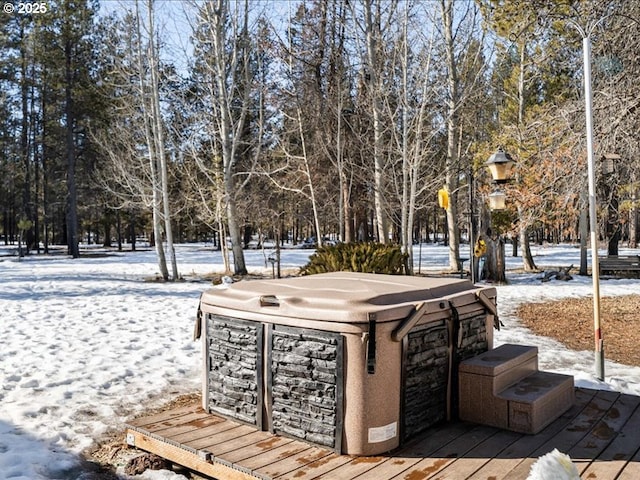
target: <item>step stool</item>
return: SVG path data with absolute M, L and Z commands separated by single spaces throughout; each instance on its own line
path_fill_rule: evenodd
M 566 411 L 574 402 L 573 377 L 546 372 L 540 372 L 538 368 L 537 347 L 511 344 L 504 345 L 461 362 L 459 368 L 459 415 L 461 420 L 492 426 L 524 433 L 536 433 Z
M 539 432 L 568 409 L 574 403 L 575 395 L 573 377 L 549 372 L 539 371 L 526 377 L 498 394 L 499 398 L 508 402 L 508 429 L 517 432 L 535 434 Z

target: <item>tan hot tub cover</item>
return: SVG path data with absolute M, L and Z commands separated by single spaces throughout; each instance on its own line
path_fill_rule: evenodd
M 411 426 L 401 418 L 406 387 L 403 379 L 411 332 L 421 331 L 436 321 L 443 326 L 449 361 L 447 385 L 447 419 L 451 416 L 451 392 L 458 390 L 452 383 L 454 352 L 465 345 L 465 336 L 476 335 L 476 331 L 466 333 L 459 326 L 466 319 L 481 319 L 483 351 L 493 347 L 493 328 L 499 325 L 496 315 L 496 292 L 494 288 L 479 287 L 464 279 L 436 278 L 339 272 L 300 277 L 268 280 L 244 281 L 212 288 L 202 293 L 196 336 L 202 336 L 204 359 L 203 404 L 205 409 L 215 411 L 209 402 L 211 361 L 209 351 L 215 339 L 211 318 L 240 319 L 244 322 L 256 322 L 268 329 L 298 329 L 336 334 L 343 340 L 339 403 L 337 438 L 333 447 L 344 454 L 373 455 L 398 447 L 403 439 L 402 430 Z M 264 391 L 264 401 L 260 401 L 259 427 L 274 431 L 274 420 L 270 411 L 271 401 L 270 385 L 267 379 L 272 359 L 266 358 L 256 364 L 266 371 L 258 373 L 259 382 L 258 390 Z M 269 348 L 259 350 L 262 357 L 269 355 Z M 270 335 L 265 334 L 257 343 L 266 342 Z

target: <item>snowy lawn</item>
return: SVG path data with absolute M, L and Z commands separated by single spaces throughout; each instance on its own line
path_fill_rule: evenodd
M 126 419 L 146 409 L 166 402 L 178 394 L 200 391 L 200 344 L 192 340 L 194 321 L 200 293 L 210 286 L 207 282 L 158 283 L 146 281 L 158 271 L 153 251 L 126 252 L 72 259 L 62 256 L 32 256 L 19 260 L 0 247 L 0 312 L 2 336 L 0 342 L 0 479 L 83 479 L 83 472 L 77 466 L 78 454 L 109 429 L 120 428 Z M 606 382 L 595 381 L 593 352 L 574 352 L 547 338 L 538 337 L 519 325 L 513 313 L 521 302 L 550 300 L 591 294 L 591 279 L 578 277 L 569 282 L 540 283 L 539 276 L 511 273 L 509 285 L 498 287 L 499 312 L 505 326 L 496 335 L 496 345 L 509 342 L 536 345 L 540 348 L 540 369 L 574 374 L 578 386 L 615 390 L 640 395 L 640 369 L 606 362 Z M 186 276 L 222 271 L 221 254 L 201 245 L 179 245 L 177 251 L 180 272 Z M 538 267 L 579 265 L 579 249 L 570 246 L 533 248 Z M 422 245 L 420 268 L 422 273 L 446 269 L 447 247 Z M 603 280 L 600 288 L 603 296 L 640 293 L 640 280 Z M 304 265 L 313 250 L 282 250 L 283 269 Z M 271 268 L 261 251 L 246 251 L 249 271 L 271 274 Z M 166 472 L 150 474 L 141 478 L 183 478 Z M 508 257 L 508 267 L 519 267 L 520 259 Z

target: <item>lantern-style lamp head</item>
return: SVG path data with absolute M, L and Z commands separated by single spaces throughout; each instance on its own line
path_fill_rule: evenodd
M 602 173 L 605 175 L 610 175 L 615 173 L 615 163 L 622 158 L 618 155 L 613 153 L 605 153 L 602 157 Z
M 506 207 L 506 196 L 504 192 L 499 190 L 494 192 L 489 195 L 489 207 L 491 211 L 498 210 L 504 210 Z
M 503 151 L 500 147 L 496 152 L 489 157 L 485 164 L 488 168 L 494 181 L 499 184 L 507 182 L 510 176 L 512 167 L 515 163 L 509 154 Z

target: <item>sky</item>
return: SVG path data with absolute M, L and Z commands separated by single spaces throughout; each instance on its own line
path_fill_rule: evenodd
M 156 28 L 157 34 L 163 40 L 163 45 L 160 51 L 162 58 L 175 66 L 177 71 L 186 75 L 193 52 L 193 47 L 191 43 L 191 37 L 196 16 L 195 4 L 200 3 L 195 0 L 155 0 L 154 5 Z M 277 18 L 286 19 L 290 14 L 291 10 L 296 2 L 287 0 L 253 0 L 251 4 L 253 13 L 257 14 L 264 11 L 271 12 L 277 12 L 279 16 L 273 16 L 273 21 L 277 23 Z M 120 16 L 129 11 L 135 11 L 135 0 L 100 0 L 99 15 L 108 15 L 113 14 Z M 140 10 L 144 9 L 145 0 L 140 0 Z
M 156 0 L 154 4 L 155 14 L 155 25 L 157 33 L 163 41 L 163 46 L 160 50 L 162 57 L 174 65 L 179 72 L 188 72 L 188 64 L 193 50 L 190 41 L 192 29 L 191 23 L 195 17 L 193 13 L 193 2 L 188 0 Z M 135 11 L 135 0 L 100 0 L 99 15 L 108 15 L 113 14 L 121 16 L 128 12 Z M 140 1 L 140 10 L 144 9 L 144 2 Z
M 78 463 L 79 453 L 109 431 L 122 431 L 126 420 L 181 394 L 200 392 L 201 343 L 192 341 L 194 321 L 200 294 L 212 285 L 206 281 L 197 281 L 200 275 L 223 271 L 221 253 L 213 251 L 210 244 L 177 245 L 178 268 L 187 281 L 175 283 L 148 282 L 158 271 L 153 250 L 117 253 L 83 247 L 84 256 L 74 260 L 63 254 L 31 256 L 19 260 L 13 247 L 0 246 L 0 471 L 0 480 L 86 479 L 86 473 Z M 535 335 L 519 323 L 514 313 L 520 303 L 590 296 L 592 289 L 591 278 L 575 276 L 570 282 L 540 282 L 541 275 L 508 272 L 509 285 L 498 286 L 498 309 L 504 327 L 495 334 L 495 344 L 516 343 L 538 346 L 540 369 L 574 375 L 576 386 L 640 394 L 640 368 L 605 362 L 605 382 L 595 379 L 594 352 L 569 350 L 554 340 Z M 539 267 L 579 264 L 579 248 L 569 246 L 533 246 L 534 258 Z M 447 270 L 448 248 L 440 245 L 422 245 L 422 273 Z M 602 297 L 640 292 L 640 280 L 602 280 Z M 271 265 L 264 260 L 270 251 L 248 250 L 246 260 L 250 272 L 271 274 Z M 313 250 L 287 249 L 282 251 L 283 269 L 303 266 Z M 181 475 L 165 472 L 151 472 L 133 478 L 149 480 L 185 480 Z M 507 257 L 508 269 L 519 267 L 522 259 Z

